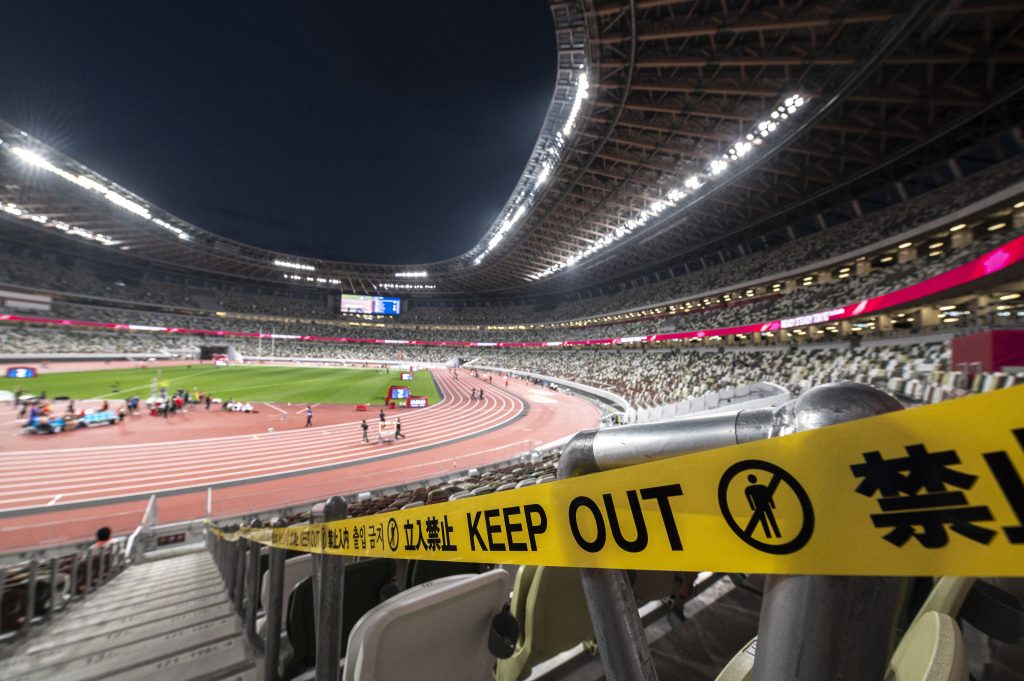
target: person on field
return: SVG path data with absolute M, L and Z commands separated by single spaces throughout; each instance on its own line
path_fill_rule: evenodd
M 383 409 L 381 409 L 379 415 L 379 419 L 381 423 L 384 423 L 386 420 L 385 414 Z
M 396 418 L 395 429 L 395 438 L 396 440 L 400 438 L 405 440 L 405 435 L 401 431 L 401 425 L 400 418 Z
M 304 427 L 311 427 L 313 419 L 313 410 L 311 405 L 307 405 L 306 412 L 305 410 L 306 418 L 306 423 Z
M 363 441 L 369 443 L 368 435 L 368 431 L 369 427 L 365 419 L 361 422 L 362 435 Z

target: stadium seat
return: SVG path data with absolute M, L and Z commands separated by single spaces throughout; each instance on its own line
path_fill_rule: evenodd
M 730 660 L 716 678 L 716 681 L 750 681 L 753 677 L 753 667 L 754 663 L 757 639 L 755 637 L 740 649 Z
M 289 558 L 285 561 L 284 584 L 283 593 L 290 594 L 299 582 L 312 575 L 312 554 L 304 554 Z M 269 571 L 264 571 L 262 576 L 260 596 L 262 605 L 268 602 L 269 595 Z
M 488 649 L 492 618 L 502 610 L 511 588 L 511 579 L 504 570 L 493 570 L 482 574 L 447 577 L 401 593 L 370 611 L 357 622 L 349 639 L 342 681 L 483 681 L 490 678 L 495 659 Z
M 972 578 L 946 576 L 938 579 L 918 611 L 907 631 L 898 644 L 892 657 L 894 666 L 897 660 L 905 660 L 918 654 L 907 649 L 912 646 L 921 646 L 920 634 L 910 635 L 922 620 L 937 614 L 949 619 L 957 616 L 967 596 L 977 580 Z M 716 679 L 716 681 L 749 681 L 753 676 L 753 666 L 757 639 L 755 638 L 742 648 L 729 662 Z M 929 681 L 948 678 L 958 679 L 961 677 L 925 676 L 892 676 L 892 668 L 885 681 Z
M 356 622 L 367 612 L 387 599 L 397 588 L 394 584 L 396 567 L 394 559 L 372 558 L 353 562 L 345 567 L 343 586 L 341 633 L 342 638 L 341 655 L 345 655 L 349 635 Z M 286 625 L 288 638 L 293 651 L 290 659 L 286 665 L 285 679 L 316 663 L 315 612 L 313 597 L 312 577 L 307 577 L 298 583 L 291 593 L 288 603 Z
M 908 630 L 920 619 L 929 612 L 938 612 L 956 618 L 964 602 L 977 580 L 972 578 L 947 576 L 937 579 L 926 599 L 919 609 Z
M 511 606 L 512 614 L 520 624 L 520 635 L 512 656 L 498 661 L 495 674 L 497 681 L 519 681 L 527 677 L 534 665 L 595 636 L 583 591 L 579 570 L 570 568 L 524 566 L 517 573 Z
M 476 574 L 484 571 L 484 565 L 477 563 L 451 562 L 441 561 L 409 561 L 406 570 L 405 588 L 408 589 L 444 577 L 463 574 Z
M 960 628 L 952 617 L 935 611 L 929 611 L 918 617 L 904 636 L 890 663 L 884 681 L 967 681 L 968 677 L 966 654 Z

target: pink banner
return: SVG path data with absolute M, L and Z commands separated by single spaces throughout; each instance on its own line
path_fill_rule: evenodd
M 612 345 L 627 343 L 720 337 L 780 330 L 863 316 L 902 306 L 983 278 L 1024 261 L 1024 235 L 985 254 L 977 259 L 913 285 L 850 305 L 788 319 L 776 320 L 735 327 L 642 336 L 599 339 L 571 340 L 548 342 L 475 342 L 408 340 L 284 335 L 264 333 L 176 328 L 73 320 L 63 320 L 6 314 L 0 314 L 0 321 L 21 322 L 125 330 L 139 330 L 196 335 L 346 343 L 368 343 L 404 346 L 532 348 L 547 347 Z

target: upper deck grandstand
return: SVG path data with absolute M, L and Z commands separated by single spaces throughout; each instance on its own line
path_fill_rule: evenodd
M 136 191 L 110 165 L 103 175 L 61 151 L 47 133 L 0 120 L 0 405 L 9 399 L 18 415 L 0 425 L 0 677 L 35 678 L 458 679 L 479 647 L 482 672 L 466 679 L 939 678 L 899 674 L 901 648 L 889 657 L 931 585 L 922 581 L 901 595 L 871 576 L 859 576 L 871 616 L 844 601 L 854 582 L 823 586 L 809 578 L 700 573 L 708 595 L 692 600 L 694 573 L 584 569 L 584 591 L 575 577 L 540 597 L 542 568 L 522 568 L 514 587 L 487 562 L 470 566 L 498 584 L 492 624 L 453 635 L 457 671 L 362 672 L 354 648 L 370 645 L 341 624 L 341 592 L 363 613 L 411 595 L 390 594 L 430 579 L 415 571 L 462 572 L 451 563 L 372 558 L 342 567 L 328 559 L 268 550 L 251 540 L 264 522 L 301 526 L 337 513 L 312 504 L 337 495 L 361 518 L 510 491 L 560 479 L 814 428 L 906 407 L 911 413 L 995 390 L 1024 407 L 1024 6 L 997 0 L 549 0 L 556 49 L 555 88 L 522 174 L 472 248 L 447 260 L 385 264 L 334 260 L 245 243 L 191 223 Z M 176 627 L 169 609 L 167 630 L 158 616 L 114 655 L 93 657 L 92 637 L 54 653 L 68 631 L 51 626 L 54 648 L 41 652 L 23 641 L 42 620 L 163 544 L 206 538 L 236 610 L 187 625 L 218 627 L 212 640 L 198 630 L 152 643 Z M 951 664 L 981 681 L 1021 680 L 1023 595 L 1018 573 L 987 576 L 985 559 L 945 577 L 922 610 L 939 609 L 967 647 Z M 132 539 L 131 553 L 100 547 L 97 560 L 80 546 L 99 522 Z M 399 315 L 344 311 L 342 295 L 401 298 Z M 323 570 L 362 574 L 354 565 L 388 573 L 361 597 Z M 501 609 L 527 623 L 509 652 L 493 641 Z M 808 620 L 797 625 L 773 580 L 806 579 L 797 587 Z M 569 633 L 544 642 L 537 619 L 544 605 L 566 602 L 551 626 Z M 803 663 L 799 650 L 841 648 L 824 632 L 850 627 L 850 652 L 817 653 Z M 246 640 L 220 663 L 174 656 Z M 984 517 L 950 527 L 969 555 Z M 1018 516 L 1024 507 L 1004 468 L 998 483 Z M 749 490 L 750 539 L 767 513 Z M 934 605 L 941 589 L 959 589 L 954 605 Z M 621 661 L 635 648 L 642 670 Z M 438 622 L 416 625 L 426 641 Z

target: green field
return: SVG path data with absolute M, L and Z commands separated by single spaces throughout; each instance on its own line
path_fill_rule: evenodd
M 147 369 L 123 369 L 46 374 L 44 369 L 35 379 L 14 379 L 0 378 L 0 390 L 14 391 L 20 387 L 24 393 L 38 395 L 44 390 L 50 398 L 66 396 L 76 399 L 124 399 L 133 395 L 148 398 L 153 378 L 159 374 L 159 384 L 173 392 L 180 388 L 191 392 L 195 390 L 220 398 L 249 402 L 333 403 L 355 404 L 359 403 L 382 404 L 389 385 L 406 385 L 395 370 L 325 368 L 315 367 L 245 366 L 215 367 L 207 364 Z M 428 370 L 416 371 L 410 386 L 412 395 L 427 396 L 433 405 L 440 398 Z

